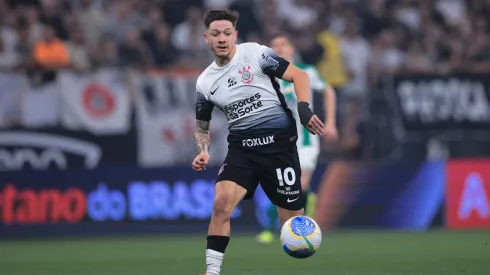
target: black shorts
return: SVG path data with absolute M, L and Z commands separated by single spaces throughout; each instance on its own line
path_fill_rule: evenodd
M 219 172 L 217 181 L 232 181 L 245 188 L 247 193 L 244 199 L 248 199 L 252 198 L 259 183 L 272 203 L 282 208 L 290 210 L 299 210 L 303 208 L 304 204 L 304 199 L 301 186 L 301 169 L 296 145 L 297 135 L 294 127 L 294 134 L 292 129 L 284 132 L 270 132 L 254 133 L 252 137 L 251 135 L 238 137 L 230 134 L 228 139 L 230 144 L 228 153 L 222 167 Z

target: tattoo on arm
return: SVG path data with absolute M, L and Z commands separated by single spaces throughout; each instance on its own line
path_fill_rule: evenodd
M 210 121 L 207 121 L 197 120 L 196 125 L 195 137 L 197 150 L 199 153 L 203 151 L 209 151 L 210 139 L 209 131 Z

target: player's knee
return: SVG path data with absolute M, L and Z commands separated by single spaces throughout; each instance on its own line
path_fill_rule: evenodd
M 225 195 L 220 195 L 215 198 L 215 199 L 213 203 L 213 215 L 220 218 L 225 219 L 230 219 L 233 211 L 233 206 L 231 202 L 232 201 L 230 197 Z

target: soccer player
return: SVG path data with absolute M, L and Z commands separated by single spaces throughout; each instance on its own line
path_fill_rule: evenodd
M 238 13 L 227 10 L 208 10 L 204 16 L 205 31 L 204 38 L 214 55 L 215 61 L 204 70 L 197 80 L 196 88 L 197 92 L 196 113 L 197 127 L 195 135 L 198 153 L 192 164 L 193 169 L 200 171 L 205 170 L 210 158 L 209 152 L 210 142 L 209 127 L 214 105 L 226 115 L 229 124 L 228 153 L 217 177 L 212 215 L 208 231 L 206 255 L 207 275 L 219 275 L 225 251 L 230 239 L 230 218 L 234 209 L 241 200 L 252 198 L 259 182 L 269 198 L 278 208 L 278 216 L 281 223 L 294 216 L 304 214 L 303 206 L 304 202 L 301 186 L 301 172 L 296 144 L 297 138 L 297 124 L 280 90 L 279 78 L 293 83 L 297 98 L 297 108 L 301 124 L 314 135 L 323 135 L 324 124 L 312 111 L 309 106 L 310 96 L 310 80 L 305 72 L 277 55 L 268 47 L 254 43 L 244 43 L 236 46 L 237 34 L 236 27 Z
M 306 215 L 312 216 L 315 207 L 308 207 L 308 202 L 313 202 L 315 198 L 314 194 L 309 192 L 309 188 L 312 174 L 316 166 L 318 156 L 320 152 L 320 141 L 318 136 L 313 135 L 302 127 L 298 127 L 298 138 L 297 145 L 301 169 L 301 184 L 305 200 L 305 209 Z M 336 125 L 336 105 L 334 89 L 323 80 L 316 68 L 312 65 L 295 63 L 295 65 L 303 70 L 309 75 L 310 81 L 311 92 L 317 92 L 324 93 L 325 124 L 324 135 L 329 141 L 335 141 L 338 137 Z M 292 63 L 294 62 L 295 48 L 291 40 L 290 36 L 285 33 L 280 33 L 271 37 L 270 44 L 272 50 L 282 58 Z M 274 239 L 274 230 L 277 220 L 277 213 L 275 205 L 271 204 L 267 212 L 269 219 L 265 230 L 257 236 L 257 241 L 263 244 L 270 244 Z M 296 101 L 295 87 L 289 82 L 281 80 L 281 89 L 284 94 L 289 107 L 293 109 L 293 113 L 297 119 L 298 115 L 295 107 Z M 313 94 L 310 95 L 310 103 L 313 104 Z

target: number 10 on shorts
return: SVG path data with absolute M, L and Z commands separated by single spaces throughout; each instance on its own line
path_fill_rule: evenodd
M 286 167 L 283 172 L 280 167 L 276 169 L 277 177 L 279 182 L 279 186 L 284 186 L 284 182 L 289 186 L 293 186 L 296 181 L 296 177 L 294 169 L 291 167 Z

